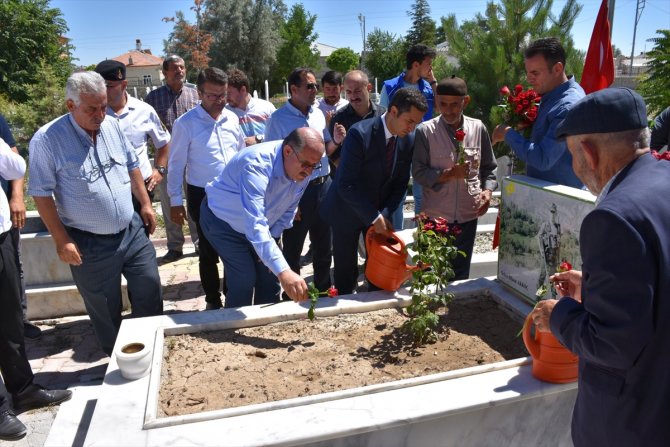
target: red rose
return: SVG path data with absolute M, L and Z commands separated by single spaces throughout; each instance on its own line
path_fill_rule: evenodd
M 560 264 L 558 268 L 558 271 L 561 272 L 566 272 L 572 270 L 572 265 L 568 262 L 565 260 L 563 260 Z
M 327 292 L 329 297 L 333 298 L 334 297 L 338 296 L 338 289 L 333 286 L 331 286 L 328 290 Z
M 466 134 L 462 129 L 458 129 L 455 133 L 455 138 L 460 142 L 464 141 Z
M 431 221 L 429 221 L 425 223 L 423 227 L 423 230 L 426 231 L 434 230 L 435 226 L 433 222 Z
M 529 121 L 533 122 L 537 117 L 537 113 L 536 110 L 532 109 L 526 113 L 526 117 L 527 117 Z
M 442 217 L 439 217 L 435 219 L 435 222 L 439 225 L 443 225 L 447 224 L 447 220 L 446 219 Z
M 510 90 L 507 86 L 503 86 L 500 90 L 500 94 L 504 96 L 508 96 L 511 94 Z
M 521 92 L 523 91 L 523 86 L 519 84 L 518 83 L 515 87 L 515 92 L 517 95 Z

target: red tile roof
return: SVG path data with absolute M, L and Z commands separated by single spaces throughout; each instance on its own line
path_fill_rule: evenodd
M 143 52 L 148 50 L 140 51 L 136 50 L 132 50 L 128 52 L 116 57 L 112 58 L 112 60 L 118 61 L 123 63 L 127 66 L 131 65 L 133 66 L 160 66 L 164 60 L 157 56 L 153 55 L 149 52 Z M 132 65 L 130 62 L 132 59 Z

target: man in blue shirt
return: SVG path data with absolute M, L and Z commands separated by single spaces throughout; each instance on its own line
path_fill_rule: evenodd
M 577 101 L 585 96 L 583 89 L 576 82 L 573 77 L 568 78 L 565 73 L 566 54 L 558 39 L 551 37 L 535 40 L 525 51 L 525 65 L 528 81 L 537 93 L 542 96 L 537 118 L 534 124 L 530 141 L 516 130 L 505 124 L 498 125 L 492 135 L 492 144 L 503 141 L 511 146 L 516 156 L 526 164 L 526 171 L 528 176 L 581 189 L 583 185 L 572 169 L 572 158 L 564 141 L 555 137 L 555 131 L 558 124 Z
M 214 247 L 223 261 L 229 288 L 225 302 L 225 308 L 244 306 L 254 304 L 265 304 L 279 301 L 280 285 L 292 300 L 299 301 L 307 299 L 307 286 L 304 280 L 290 268 L 277 243 L 283 231 L 291 226 L 300 200 L 308 185 L 320 169 L 324 152 L 324 143 L 320 132 L 314 129 L 301 127 L 291 132 L 283 142 L 267 142 L 252 146 L 232 157 L 220 175 L 206 186 L 206 197 L 201 206 L 200 225 L 206 238 Z
M 314 177 L 301 200 L 294 224 L 283 235 L 283 253 L 294 272 L 300 274 L 300 257 L 308 231 L 313 254 L 314 280 L 315 287 L 323 292 L 331 286 L 330 270 L 332 254 L 330 225 L 319 216 L 319 207 L 329 188 L 331 180 L 327 155 L 331 155 L 343 141 L 346 134 L 344 127 L 336 124 L 332 139 L 326 125 L 326 119 L 322 112 L 314 106 L 318 86 L 313 71 L 307 68 L 297 68 L 288 76 L 288 81 L 291 97 L 287 103 L 272 114 L 266 126 L 265 137 L 267 141 L 284 139 L 290 132 L 300 127 L 309 127 L 321 132 L 326 145 L 326 152 Z
M 137 156 L 116 120 L 106 118 L 107 98 L 105 80 L 96 72 L 81 72 L 71 75 L 66 84 L 66 96 L 69 113 L 55 119 L 38 130 L 30 142 L 30 175 L 28 193 L 33 196 L 40 216 L 53 238 L 59 258 L 70 266 L 73 279 L 83 299 L 95 331 L 104 352 L 111 355 L 121 322 L 121 274 L 126 277 L 129 295 L 132 299 L 132 317 L 161 315 L 162 311 L 162 294 L 155 250 L 145 231 L 153 234 L 156 224 L 155 215 L 140 172 Z M 140 203 L 140 217 L 133 209 L 131 192 Z

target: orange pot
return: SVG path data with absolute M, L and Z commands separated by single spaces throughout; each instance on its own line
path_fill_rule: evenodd
M 371 227 L 366 234 L 367 262 L 365 272 L 367 279 L 376 286 L 384 290 L 391 291 L 396 291 L 411 275 L 411 271 L 412 267 L 406 264 L 406 253 L 405 244 L 394 234 L 389 238 L 375 233 Z
M 524 325 L 523 338 L 524 343 L 532 357 L 532 375 L 536 378 L 543 381 L 554 383 L 567 383 L 576 381 L 578 374 L 578 356 L 574 354 L 562 345 L 554 335 L 550 332 L 540 332 L 536 330 L 534 336 L 531 335 L 531 326 L 535 326 L 534 325 L 529 314 Z

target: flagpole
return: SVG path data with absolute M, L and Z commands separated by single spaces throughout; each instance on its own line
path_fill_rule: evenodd
M 608 0 L 608 19 L 610 26 L 610 40 L 612 35 L 613 29 L 613 21 L 615 4 L 615 0 Z

